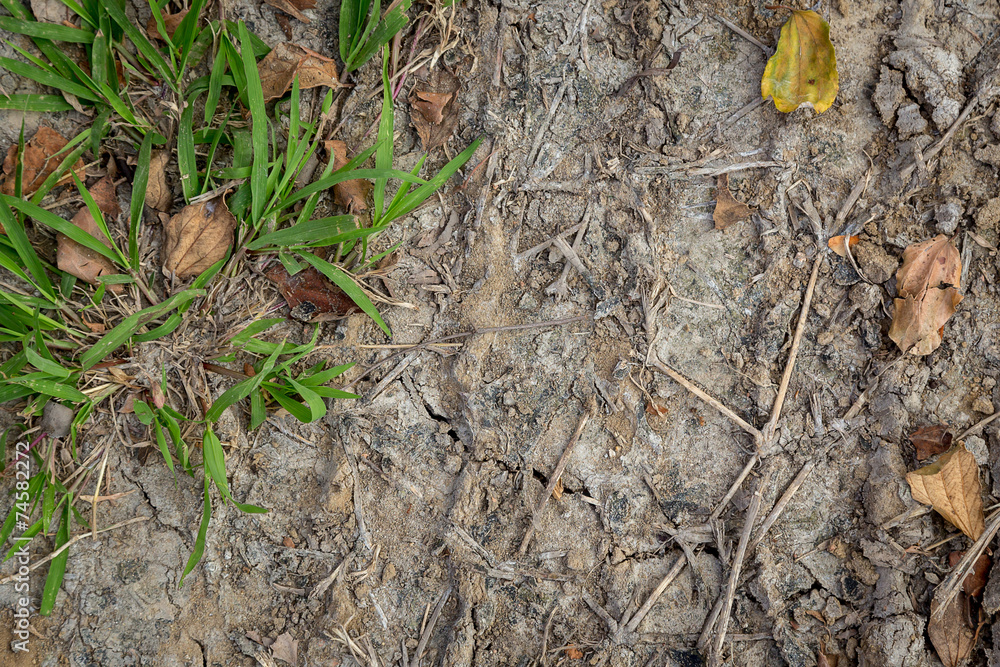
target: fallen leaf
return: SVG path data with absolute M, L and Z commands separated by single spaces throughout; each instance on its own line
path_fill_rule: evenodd
M 827 653 L 826 645 L 824 640 L 820 638 L 820 650 L 817 656 L 817 667 L 838 667 L 840 655 Z
M 167 211 L 172 205 L 173 195 L 166 176 L 166 166 L 169 160 L 169 153 L 165 151 L 156 151 L 151 155 L 149 172 L 148 177 L 145 204 L 158 211 Z
M 164 26 L 168 35 L 172 40 L 177 29 L 187 14 L 189 10 L 185 9 L 175 14 L 167 14 L 163 15 Z M 146 31 L 149 37 L 160 41 L 164 41 L 160 33 L 155 20 L 152 16 L 147 23 L 146 27 Z
M 860 238 L 859 236 L 852 236 L 848 237 L 843 235 L 832 237 L 828 240 L 828 247 L 839 256 L 843 257 L 847 257 L 847 251 L 845 248 L 845 239 L 849 239 L 849 247 L 852 248 L 859 242 Z
M 294 548 L 295 544 L 291 537 L 285 536 L 282 541 L 283 546 L 287 548 Z
M 974 647 L 975 636 L 972 628 L 967 624 L 965 611 L 967 599 L 965 593 L 960 593 L 951 603 L 940 617 L 937 616 L 938 601 L 931 601 L 931 613 L 927 629 L 928 635 L 942 663 L 947 667 L 957 667 L 969 657 Z
M 932 239 L 908 247 L 904 252 L 902 265 L 897 274 L 897 290 L 899 298 L 894 299 L 895 310 L 889 336 L 902 350 L 919 356 L 929 354 L 941 344 L 944 325 L 957 308 L 963 297 L 959 293 L 961 274 L 961 257 L 948 237 L 940 235 Z
M 455 131 L 461 109 L 458 101 L 459 79 L 442 68 L 434 71 L 427 80 L 419 82 L 410 94 L 409 101 L 414 111 L 411 115 L 411 121 L 419 136 L 425 151 L 429 151 L 446 143 Z
M 98 322 L 91 322 L 86 319 L 86 317 L 82 317 L 81 320 L 85 326 L 86 326 L 94 333 L 104 333 L 106 330 L 106 325 L 102 323 Z
M 985 529 L 979 472 L 975 458 L 961 442 L 943 455 L 934 463 L 907 474 L 906 478 L 914 500 L 931 506 L 948 521 L 975 541 Z
M 278 636 L 270 647 L 273 658 L 281 660 L 292 665 L 297 665 L 297 649 L 298 641 L 292 638 L 291 634 L 287 632 Z
M 311 22 L 309 18 L 301 12 L 305 9 L 311 9 L 315 7 L 315 0 L 265 0 L 265 3 L 294 17 L 300 21 L 307 24 Z
M 654 400 L 647 402 L 645 409 L 646 414 L 651 417 L 662 418 L 666 416 L 669 410 L 667 406 Z
M 87 189 L 95 201 L 95 202 L 105 217 L 106 221 L 110 222 L 115 220 L 121 212 L 117 195 L 117 189 L 113 179 L 109 174 Z
M 60 0 L 31 0 L 30 5 L 32 14 L 37 21 L 44 22 L 61 24 L 76 17 L 75 13 L 65 4 Z
M 951 446 L 953 436 L 945 425 L 939 424 L 934 426 L 922 427 L 908 436 L 915 448 L 917 460 L 924 460 L 948 450 Z
M 63 136 L 51 128 L 42 126 L 29 141 L 25 143 L 23 159 L 22 193 L 25 197 L 33 194 L 58 167 L 66 155 L 58 153 L 69 143 Z M 14 143 L 9 149 L 3 164 L 3 169 L 5 176 L 2 188 L 4 194 L 13 195 L 15 190 L 18 150 L 18 144 Z M 82 158 L 71 169 L 82 179 L 84 174 L 84 164 Z M 69 172 L 57 184 L 62 184 L 73 180 Z
M 333 187 L 335 201 L 349 211 L 354 214 L 367 210 L 367 195 L 372 189 L 372 185 L 369 181 L 362 179 L 356 179 L 342 182 Z M 349 162 L 346 144 L 338 139 L 323 142 L 334 163 L 334 170 L 339 170 Z
M 186 278 L 200 274 L 218 261 L 224 258 L 233 242 L 233 233 L 236 226 L 236 219 L 230 212 L 222 196 L 213 199 L 186 206 L 164 226 L 165 238 L 165 248 L 164 270 L 181 278 Z
M 584 653 L 579 649 L 575 647 L 569 647 L 565 649 L 564 648 L 564 652 L 569 659 L 578 660 L 582 659 L 584 657 Z
M 814 11 L 794 10 L 782 28 L 776 50 L 767 63 L 761 82 L 761 94 L 764 99 L 773 98 L 776 109 L 781 112 L 791 112 L 804 105 L 812 106 L 818 114 L 826 111 L 833 103 L 837 95 L 839 85 L 835 51 L 829 37 L 829 24 Z
M 985 588 L 989 575 L 991 560 L 989 556 L 984 553 L 979 558 L 963 582 L 963 590 L 970 598 L 979 598 Z M 965 554 L 965 551 L 954 551 L 949 554 L 949 567 L 954 568 L 959 562 Z
M 342 318 L 361 309 L 338 287 L 329 281 L 314 267 L 305 268 L 291 277 L 282 264 L 276 263 L 265 274 L 276 286 L 288 304 L 291 317 L 300 321 L 309 322 L 327 321 Z
M 56 264 L 59 269 L 91 284 L 97 285 L 99 276 L 111 275 L 116 273 L 113 265 L 107 258 L 93 250 L 79 244 L 63 234 L 57 234 L 57 247 Z M 109 245 L 88 209 L 84 206 L 77 213 L 70 222 L 106 245 Z M 122 289 L 121 285 L 108 285 L 107 289 L 117 293 Z
M 309 49 L 287 42 L 276 45 L 258 65 L 265 102 L 282 97 L 292 86 L 294 78 L 298 75 L 300 90 L 324 86 L 337 89 L 340 85 L 338 77 L 336 62 Z
M 561 499 L 564 489 L 562 478 L 561 476 L 557 481 L 555 486 L 553 487 L 552 496 L 557 501 Z
M 716 205 L 713 217 L 715 224 L 715 229 L 722 230 L 737 222 L 747 219 L 750 214 L 750 209 L 746 204 L 735 199 L 730 192 L 728 182 L 728 174 L 724 173 L 717 177 L 717 188 Z

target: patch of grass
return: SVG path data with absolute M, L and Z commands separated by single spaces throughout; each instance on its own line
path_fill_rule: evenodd
M 332 158 L 317 178 L 304 186 L 299 178 L 324 145 L 320 123 L 301 120 L 301 92 L 296 79 L 288 96 L 288 132 L 284 133 L 279 104 L 265 105 L 257 61 L 270 50 L 242 24 L 212 22 L 198 30 L 198 15 L 205 2 L 197 0 L 174 34 L 168 36 L 160 3 L 149 3 L 163 48 L 127 20 L 120 2 L 65 2 L 81 17 L 79 29 L 36 23 L 19 0 L 0 0 L 12 15 L 0 27 L 30 36 L 42 57 L 18 50 L 29 62 L 0 59 L 1 67 L 64 92 L 63 98 L 52 94 L 0 97 L 0 107 L 61 111 L 80 105 L 96 107 L 93 124 L 70 140 L 59 156 L 59 166 L 29 201 L 21 197 L 21 173 L 16 174 L 15 196 L 0 195 L 0 272 L 0 341 L 10 353 L 0 365 L 0 402 L 18 400 L 22 417 L 30 424 L 58 403 L 74 411 L 67 442 L 39 433 L 29 453 L 35 472 L 26 483 L 31 517 L 39 516 L 17 539 L 53 533 L 57 548 L 69 542 L 73 521 L 87 530 L 97 529 L 75 508 L 79 498 L 98 494 L 107 448 L 78 448 L 82 431 L 104 410 L 113 419 L 122 395 L 145 381 L 146 391 L 133 395 L 130 406 L 170 471 L 202 479 L 202 521 L 180 583 L 203 556 L 214 492 L 246 513 L 266 512 L 264 508 L 236 501 L 228 484 L 224 446 L 215 432 L 221 416 L 232 407 L 246 411 L 249 429 L 257 429 L 274 409 L 282 409 L 306 424 L 325 417 L 328 399 L 351 399 L 353 394 L 328 386 L 353 365 L 307 364 L 318 343 L 319 325 L 305 344 L 265 340 L 269 330 L 284 321 L 258 313 L 232 336 L 213 339 L 198 335 L 197 324 L 219 305 L 219 294 L 253 262 L 281 262 L 292 275 L 311 266 L 337 286 L 387 334 L 391 332 L 357 277 L 396 247 L 371 256 L 374 238 L 433 195 L 472 157 L 477 141 L 428 178 L 421 177 L 424 158 L 410 171 L 394 170 L 394 110 L 384 54 L 382 114 L 375 144 L 335 171 Z M 173 127 L 184 202 L 189 203 L 221 186 L 233 186 L 227 202 L 237 221 L 236 240 L 228 256 L 165 297 L 155 296 L 148 266 L 152 252 L 142 220 L 154 146 L 170 147 L 149 116 L 131 102 L 133 82 L 153 101 L 164 99 L 178 108 Z M 96 158 L 112 126 L 137 157 L 128 215 L 108 221 L 79 177 L 71 176 L 74 188 L 99 229 L 96 238 L 41 204 L 88 149 Z M 353 2 L 341 49 L 350 70 L 362 65 L 405 25 L 406 0 L 381 13 L 379 3 Z M 60 270 L 40 248 L 51 233 L 62 234 L 109 262 L 114 272 L 91 286 Z M 347 215 L 314 218 L 321 195 L 337 184 L 360 179 L 374 180 L 374 205 L 369 220 Z M 214 401 L 187 386 L 187 376 L 206 371 L 234 380 Z M 66 567 L 67 549 L 51 562 L 43 596 L 42 614 L 50 613 Z M 89 76 L 59 49 L 57 42 L 77 43 L 88 57 Z M 156 351 L 171 355 L 156 362 L 160 378 L 140 377 L 148 365 L 136 360 Z M 207 55 L 212 72 L 187 82 L 187 73 Z M 0 541 L 12 537 L 16 507 L 0 527 Z M 58 448 L 69 444 L 71 463 L 60 468 Z M 324 116 L 333 104 L 332 90 L 321 102 Z M 374 156 L 374 168 L 363 167 Z

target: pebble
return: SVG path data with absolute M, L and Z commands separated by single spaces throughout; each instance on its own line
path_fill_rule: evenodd
M 995 411 L 992 401 L 985 396 L 979 396 L 974 401 L 972 407 L 975 411 L 988 415 L 993 414 Z

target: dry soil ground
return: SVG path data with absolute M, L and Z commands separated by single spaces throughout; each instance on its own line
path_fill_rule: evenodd
M 1000 121 L 994 121 L 999 8 L 987 0 L 840 0 L 817 7 L 830 21 L 840 72 L 840 95 L 830 111 L 780 114 L 768 103 L 733 116 L 757 98 L 766 52 L 716 18 L 721 16 L 770 46 L 785 15 L 756 2 L 636 0 L 467 0 L 454 11 L 460 42 L 439 62 L 461 78 L 463 112 L 449 155 L 484 135 L 473 176 L 395 228 L 386 241 L 404 239 L 402 259 L 387 278 L 395 294 L 418 307 L 384 311 L 398 345 L 479 328 L 584 318 L 547 327 L 476 334 L 454 347 L 404 352 L 356 387 L 365 398 L 337 403 L 325 422 L 304 427 L 278 418 L 246 435 L 244 414 L 233 414 L 226 430 L 232 488 L 240 498 L 272 509 L 264 516 L 217 505 L 204 560 L 182 589 L 176 586 L 200 520 L 200 485 L 121 444 L 110 458 L 111 489 L 132 494 L 102 508 L 104 525 L 139 515 L 151 518 L 74 548 L 55 615 L 38 620 L 30 657 L 0 652 L 3 665 L 257 665 L 247 633 L 297 639 L 299 665 L 356 664 L 346 636 L 381 666 L 413 659 L 425 628 L 424 665 L 703 665 L 696 641 L 728 575 L 753 489 L 763 482 L 762 517 L 807 462 L 815 466 L 779 519 L 748 557 L 737 588 L 722 657 L 732 665 L 816 665 L 820 642 L 845 665 L 938 665 L 926 633 L 929 601 L 952 547 L 930 547 L 955 531 L 934 513 L 892 521 L 914 507 L 903 474 L 917 465 L 905 434 L 938 421 L 962 430 L 988 415 L 1000 399 L 1000 297 L 998 281 Z M 963 301 L 937 352 L 903 361 L 887 334 L 902 249 L 941 232 L 954 235 L 963 259 Z M 647 362 L 668 363 L 759 428 L 770 415 L 813 263 L 829 237 L 850 227 L 862 237 L 855 253 L 862 275 L 828 251 L 822 260 L 776 444 L 708 531 L 701 529 L 754 451 L 750 436 Z M 370 364 L 394 351 L 354 347 L 388 341 L 360 314 L 321 331 L 332 358 Z M 344 137 L 358 143 L 378 114 L 376 72 L 370 68 L 344 103 Z M 320 0 L 308 26 L 292 20 L 293 40 L 330 55 L 336 53 L 336 2 Z M 523 553 L 520 549 L 531 515 L 592 398 L 597 404 L 567 460 L 559 497 L 548 502 Z M 729 169 L 732 191 L 755 215 L 723 231 L 713 230 L 716 172 Z M 284 39 L 271 6 L 226 0 L 225 9 L 271 43 Z M 966 442 L 979 453 L 986 492 L 1000 493 L 996 421 Z M 609 623 L 635 611 L 685 552 L 691 558 L 636 626 L 616 636 Z M 411 165 L 420 151 L 403 94 L 397 107 L 397 155 Z M 971 664 L 1000 665 L 1000 632 L 985 621 Z M 526 251 L 579 224 L 583 232 L 565 235 L 579 261 L 554 246 Z M 851 190 L 870 173 L 867 187 L 847 218 L 836 219 Z M 971 112 L 936 155 L 931 150 L 971 102 Z M 86 118 L 65 115 L 27 120 L 80 127 Z M 887 366 L 856 418 L 842 418 Z M 4 146 L 15 139 L 19 118 L 3 123 Z M 664 68 L 682 47 L 678 66 L 634 78 L 648 68 Z M 20 83 L 5 73 L 0 81 L 12 93 Z M 4 584 L 0 600 L 12 605 L 14 592 Z

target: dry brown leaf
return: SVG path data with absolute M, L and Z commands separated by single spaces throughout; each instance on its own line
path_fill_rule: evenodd
M 276 637 L 273 643 L 270 647 L 273 657 L 292 665 L 297 665 L 297 649 L 298 641 L 292 638 L 290 633 L 286 632 Z
M 943 327 L 963 298 L 959 293 L 961 273 L 961 261 L 959 253 L 947 236 L 940 235 L 932 239 L 909 247 L 904 251 L 903 264 L 897 273 L 897 289 L 899 298 L 895 299 L 895 310 L 889 336 L 903 351 L 918 355 L 927 355 L 937 348 L 942 341 Z
M 979 598 L 983 592 L 988 580 L 991 563 L 990 557 L 984 553 L 979 557 L 971 570 L 963 582 L 963 590 L 970 598 Z M 952 568 L 956 567 L 965 554 L 965 551 L 954 551 L 949 554 L 949 566 Z
M 335 201 L 350 212 L 356 214 L 367 209 L 367 195 L 372 189 L 371 183 L 363 179 L 356 179 L 343 182 L 333 186 Z M 339 170 L 349 162 L 346 144 L 338 139 L 323 142 L 334 163 L 334 170 Z
M 553 487 L 552 496 L 556 501 L 560 500 L 564 491 L 564 485 L 561 477 L 556 481 L 556 485 Z
M 185 9 L 175 14 L 167 14 L 163 16 L 164 26 L 169 37 L 173 39 L 174 34 L 186 15 L 187 15 L 189 10 Z M 149 37 L 160 41 L 164 41 L 158 29 L 155 19 L 152 16 L 147 23 L 146 27 L 146 31 Z
M 975 634 L 966 621 L 967 615 L 965 611 L 967 600 L 965 593 L 960 593 L 951 603 L 940 617 L 937 614 L 938 601 L 931 601 L 930 618 L 927 629 L 928 635 L 942 663 L 947 667 L 957 667 L 969 657 L 974 647 Z
M 973 540 L 978 539 L 985 527 L 978 466 L 974 456 L 960 442 L 943 455 L 934 463 L 907 474 L 906 478 L 914 500 L 931 506 L 947 520 Z
M 151 155 L 145 203 L 152 208 L 159 211 L 166 211 L 170 209 L 173 198 L 172 192 L 166 176 L 166 166 L 169 160 L 169 153 L 165 151 L 156 151 Z
M 59 269 L 91 284 L 98 284 L 98 277 L 116 273 L 113 265 L 107 258 L 93 250 L 79 244 L 62 234 L 57 234 L 57 253 L 56 262 Z M 70 222 L 107 245 L 109 245 L 88 209 L 84 205 Z M 108 285 L 109 290 L 116 292 L 121 291 L 121 285 Z
M 26 196 L 33 194 L 58 167 L 64 158 L 65 154 L 56 155 L 69 143 L 63 136 L 51 128 L 43 126 L 38 128 L 36 133 L 25 145 L 23 159 L 22 194 Z M 15 190 L 18 148 L 18 144 L 14 143 L 9 149 L 3 164 L 3 169 L 5 176 L 2 188 L 4 194 L 13 195 Z M 84 164 L 81 158 L 71 169 L 82 179 L 84 175 Z M 57 184 L 62 184 L 72 180 L 72 176 L 68 172 Z
M 198 275 L 220 260 L 224 258 L 233 242 L 233 233 L 236 226 L 236 219 L 230 212 L 223 197 L 217 198 L 186 206 L 164 226 L 165 238 L 164 248 L 165 252 L 164 270 L 183 278 Z
M 717 176 L 717 189 L 716 206 L 713 216 L 715 229 L 722 230 L 737 222 L 747 219 L 750 214 L 750 209 L 746 204 L 735 199 L 729 189 L 728 173 Z
M 575 647 L 568 647 L 564 649 L 565 656 L 573 660 L 578 660 L 583 659 L 584 653 L 579 649 Z
M 411 115 L 411 121 L 418 133 L 425 151 L 429 151 L 446 143 L 455 131 L 461 109 L 458 101 L 459 79 L 447 71 L 440 69 L 434 71 L 428 80 L 419 82 L 414 88 L 409 98 L 410 103 L 414 111 Z
M 110 175 L 107 175 L 92 186 L 87 189 L 108 222 L 115 220 L 120 213 L 120 208 L 117 195 L 117 189 L 113 179 Z
M 838 667 L 840 655 L 827 653 L 825 642 L 822 638 L 820 641 L 820 650 L 817 656 L 817 667 Z
M 934 426 L 922 427 L 908 436 L 915 448 L 917 460 L 924 460 L 948 450 L 951 446 L 953 436 L 945 425 L 939 424 Z
M 859 242 L 860 238 L 859 236 L 852 236 L 848 237 L 843 235 L 832 237 L 828 240 L 828 246 L 833 252 L 842 257 L 847 257 L 847 249 L 845 249 L 845 239 L 849 239 L 849 247 L 852 248 Z
M 320 272 L 313 267 L 305 268 L 291 277 L 281 263 L 277 263 L 264 274 L 275 284 L 290 308 L 290 316 L 300 321 L 311 322 L 327 321 L 342 318 L 361 309 L 338 287 L 325 278 Z
M 265 0 L 265 3 L 273 7 L 294 17 L 300 21 L 307 24 L 311 22 L 309 18 L 301 12 L 305 9 L 311 9 L 315 7 L 315 0 Z
M 335 88 L 340 86 L 337 71 L 336 62 L 309 49 L 287 42 L 276 45 L 258 65 L 265 102 L 282 97 L 292 86 L 294 77 L 298 74 L 300 90 L 324 86 Z

